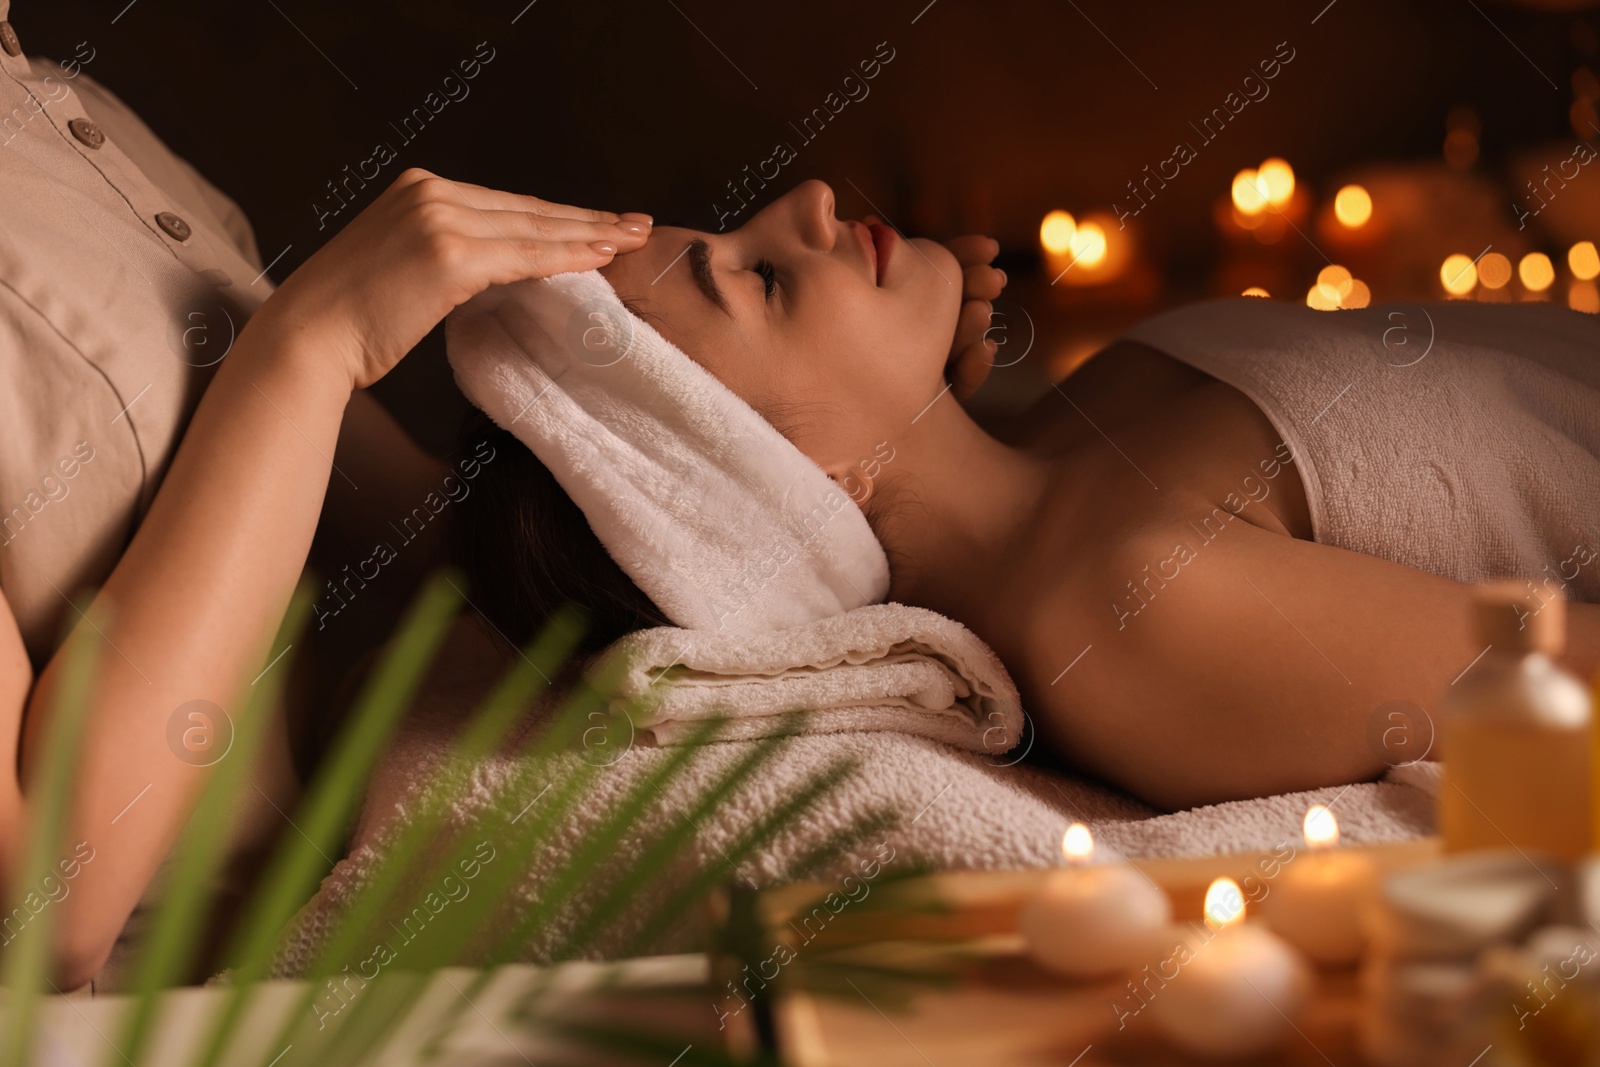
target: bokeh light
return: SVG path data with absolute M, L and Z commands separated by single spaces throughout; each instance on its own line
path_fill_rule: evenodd
M 1257 171 L 1257 182 L 1267 201 L 1280 207 L 1291 199 L 1295 186 L 1295 177 L 1291 166 L 1281 158 L 1273 157 L 1263 162 Z
M 1073 237 L 1076 231 L 1076 223 L 1072 215 L 1062 210 L 1053 210 L 1046 215 L 1040 226 L 1040 241 L 1048 252 L 1059 254 L 1067 252 L 1071 246 Z
M 1600 313 L 1600 289 L 1594 281 L 1575 281 L 1569 286 L 1568 299 L 1568 304 L 1571 309 L 1592 314 Z
M 1246 169 L 1238 172 L 1233 181 L 1231 193 L 1234 204 L 1245 215 L 1256 215 L 1266 209 L 1268 202 L 1267 191 L 1257 171 L 1253 169 Z
M 1087 267 L 1093 267 L 1105 260 L 1107 249 L 1107 239 L 1103 228 L 1095 222 L 1086 222 L 1077 228 L 1070 241 L 1070 246 L 1075 262 Z
M 1568 264 L 1573 275 L 1580 280 L 1587 281 L 1600 276 L 1600 253 L 1592 241 L 1582 241 L 1573 245 L 1568 252 Z
M 1440 270 L 1440 279 L 1448 293 L 1459 296 L 1469 294 L 1477 283 L 1477 269 L 1472 259 L 1464 254 L 1457 253 L 1449 256 L 1444 260 Z
M 1489 252 L 1480 258 L 1477 267 L 1478 281 L 1487 289 L 1500 289 L 1512 279 L 1513 270 L 1510 260 L 1499 252 Z
M 1270 298 L 1270 293 L 1264 288 L 1257 286 L 1252 286 L 1242 291 L 1241 296 L 1247 297 Z
M 1363 308 L 1369 305 L 1371 296 L 1370 289 L 1365 283 L 1355 278 L 1347 268 L 1331 263 L 1319 272 L 1316 283 L 1307 291 L 1306 306 L 1319 310 L 1333 310 Z
M 1349 184 L 1340 189 L 1336 195 L 1334 203 L 1335 216 L 1340 223 L 1349 228 L 1358 228 L 1364 225 L 1370 218 L 1372 207 L 1370 195 L 1364 187 L 1354 184 Z
M 1319 272 L 1317 280 L 1319 287 L 1326 287 L 1333 291 L 1341 302 L 1350 293 L 1354 280 L 1353 276 L 1349 270 L 1340 265 L 1330 264 Z
M 1529 291 L 1540 292 L 1548 288 L 1555 279 L 1554 268 L 1548 256 L 1539 252 L 1524 255 L 1518 265 L 1518 274 L 1522 283 Z
M 1340 304 L 1338 292 L 1331 287 L 1322 284 L 1318 284 L 1311 287 L 1308 291 L 1306 299 L 1307 306 L 1317 310 L 1331 311 L 1339 308 Z

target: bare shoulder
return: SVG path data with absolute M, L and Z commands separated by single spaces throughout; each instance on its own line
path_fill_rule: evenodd
M 1473 667 L 1482 651 L 1470 630 L 1469 585 L 1386 560 L 1286 536 L 1235 519 L 1219 536 L 1168 548 L 1157 534 L 1135 536 L 1106 555 L 1107 575 L 1043 607 L 1079 662 L 1058 680 L 1032 670 L 1027 697 L 1045 735 L 1066 759 L 1159 805 L 1177 807 L 1368 780 L 1385 770 L 1382 754 L 1367 741 L 1370 723 L 1398 701 L 1434 719 L 1452 682 Z M 1567 667 L 1587 678 L 1600 659 L 1600 605 L 1569 604 Z

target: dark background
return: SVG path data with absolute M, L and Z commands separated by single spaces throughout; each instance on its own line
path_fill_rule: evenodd
M 1302 184 L 1328 194 L 1342 174 L 1371 161 L 1438 166 L 1449 112 L 1469 104 L 1481 122 L 1481 152 L 1472 170 L 1504 184 L 1506 163 L 1523 147 L 1573 138 L 1573 70 L 1596 61 L 1594 11 L 1545 11 L 1483 0 L 1142 3 L 942 0 L 741 4 L 715 0 L 647 0 L 637 3 L 505 0 L 449 6 L 412 0 L 133 0 L 15 0 L 11 17 L 29 54 L 61 58 L 93 49 L 86 71 L 118 93 L 169 143 L 246 209 L 274 278 L 282 279 L 407 165 L 420 165 L 457 178 L 594 207 L 652 212 L 658 220 L 712 230 L 728 183 L 786 139 L 799 150 L 763 199 L 811 176 L 834 185 L 841 217 L 878 211 L 904 231 L 940 237 L 978 230 L 999 236 L 1016 300 L 1039 299 L 1019 278 L 1035 276 L 1038 220 L 1051 208 L 1106 211 L 1143 166 L 1157 161 L 1284 41 L 1296 51 L 1263 100 L 1250 105 L 1140 217 L 1142 243 L 1161 284 L 1124 308 L 1121 318 L 1217 288 L 1218 239 L 1213 206 L 1235 172 L 1273 154 L 1290 159 Z M 385 398 L 433 446 L 440 444 L 443 369 L 435 339 L 383 386 Z M 851 103 L 809 144 L 790 129 L 883 43 L 895 51 L 860 101 Z M 483 43 L 494 52 L 463 100 L 449 104 L 408 144 L 393 128 Z M 368 156 L 381 139 L 399 153 L 354 205 L 320 229 L 315 204 L 329 195 L 325 184 Z M 1071 331 L 1073 322 L 1039 308 L 1048 329 Z M 1042 384 L 1051 364 L 1035 360 L 1025 380 Z

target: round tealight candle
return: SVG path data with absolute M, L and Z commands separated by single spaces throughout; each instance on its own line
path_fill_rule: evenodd
M 1186 1051 L 1213 1057 L 1245 1056 L 1269 1049 L 1283 1040 L 1312 986 L 1309 970 L 1293 948 L 1262 926 L 1244 923 L 1244 900 L 1234 880 L 1221 877 L 1213 882 L 1206 895 L 1206 925 L 1213 933 L 1209 940 L 1196 946 L 1181 963 L 1180 971 L 1151 1002 L 1155 1020 L 1171 1042 Z
M 1307 850 L 1284 867 L 1262 904 L 1262 915 L 1268 926 L 1314 960 L 1327 965 L 1348 965 L 1359 960 L 1366 944 L 1362 913 L 1377 884 L 1377 869 L 1370 859 L 1361 853 L 1336 849 L 1340 831 L 1333 813 L 1321 804 L 1310 807 L 1303 823 Z
M 1031 956 L 1041 965 L 1056 972 L 1083 978 L 1111 975 L 1136 968 L 1161 944 L 1171 918 L 1171 904 L 1163 891 L 1128 863 L 1090 863 L 1094 848 L 1092 834 L 1083 823 L 1074 823 L 1064 834 L 1062 849 L 1068 867 L 1053 873 L 1023 907 L 1017 923 Z

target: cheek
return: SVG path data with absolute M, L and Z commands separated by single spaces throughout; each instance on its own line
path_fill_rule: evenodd
M 943 308 L 931 308 L 898 301 L 866 301 L 831 317 L 825 327 L 825 338 L 813 363 L 815 387 L 833 395 L 835 403 L 852 414 L 852 420 L 869 424 L 901 424 L 917 413 L 940 387 L 954 325 L 953 314 L 947 325 Z

